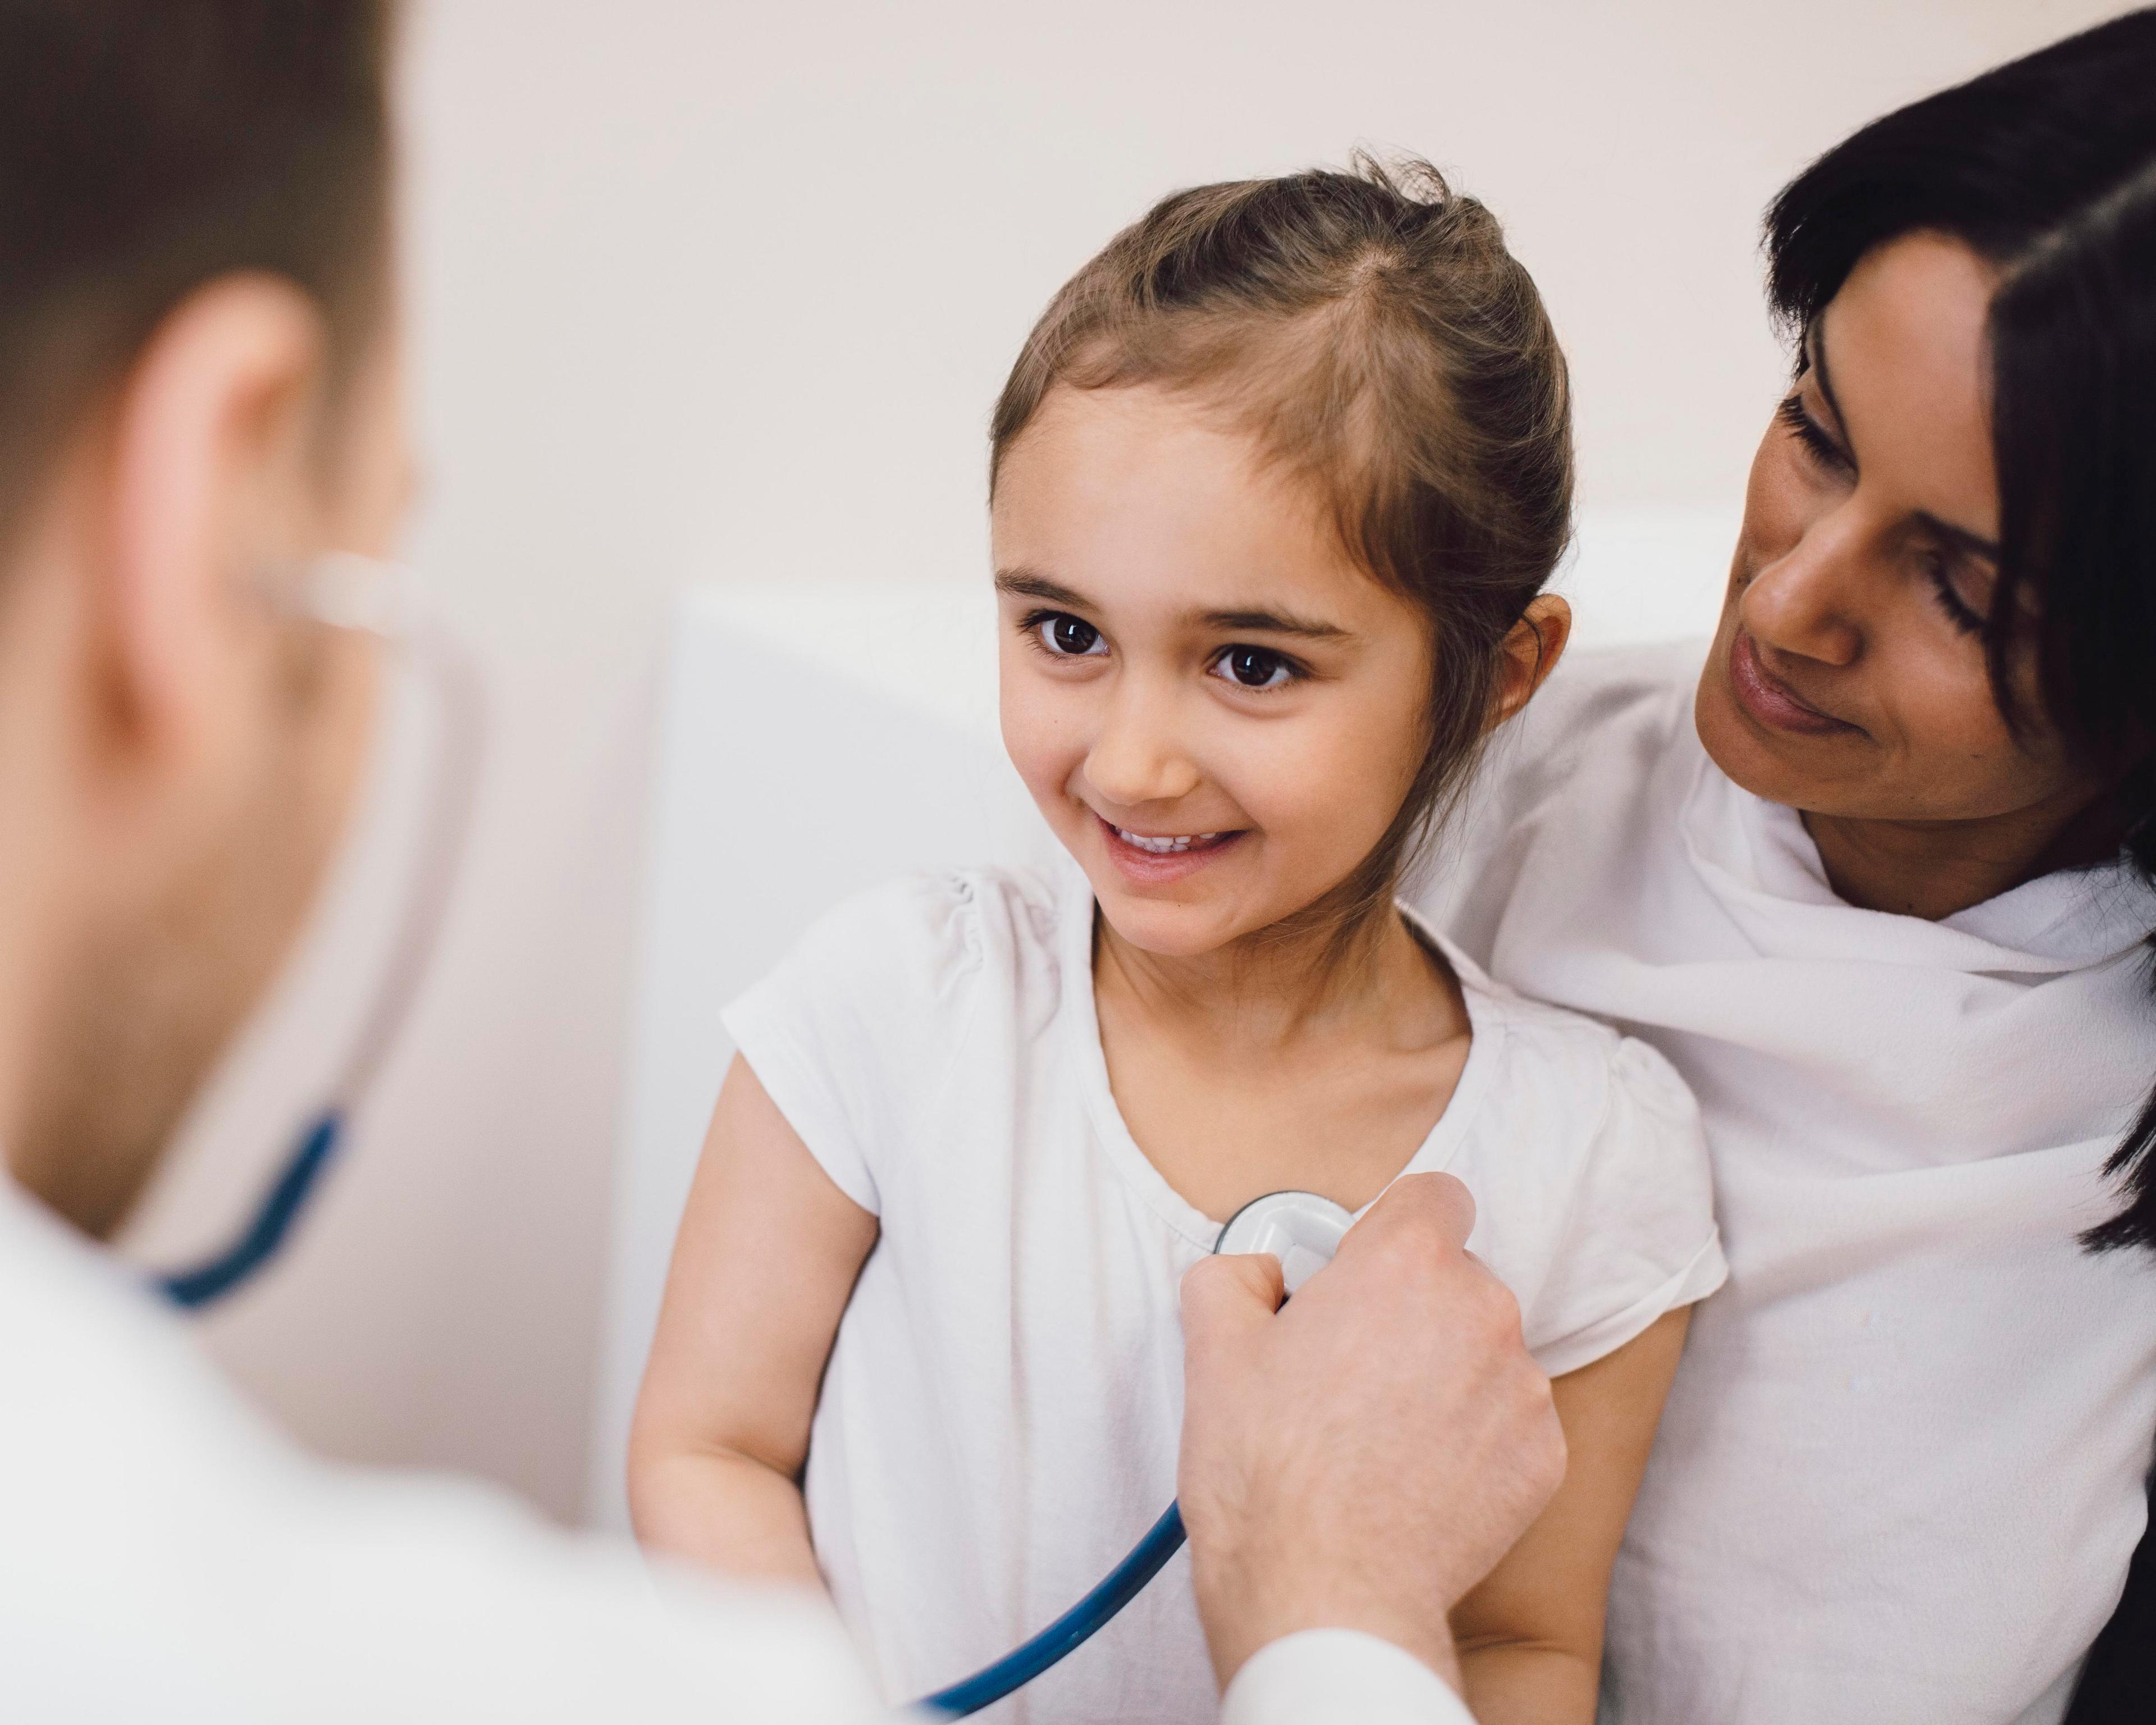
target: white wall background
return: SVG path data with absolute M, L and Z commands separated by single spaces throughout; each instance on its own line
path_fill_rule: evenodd
M 1338 161 L 1358 143 L 1424 152 L 1496 208 L 1543 288 L 1574 364 L 1584 503 L 1602 518 L 1733 503 L 1782 366 L 1758 300 L 1757 215 L 1779 182 L 1856 123 L 1912 96 L 2122 8 L 2095 0 L 1567 0 L 1095 1 L 1083 7 L 974 0 L 752 7 L 670 0 L 418 0 L 406 53 L 408 254 L 418 418 L 431 474 L 413 551 L 453 617 L 485 646 L 494 734 L 475 846 L 434 974 L 331 1191 L 276 1278 L 210 1322 L 212 1345 L 303 1436 L 346 1456 L 479 1469 L 572 1517 L 582 1512 L 661 640 L 675 593 L 692 580 L 943 576 L 981 567 L 983 425 L 1005 366 L 1045 296 L 1107 234 L 1172 186 Z M 179 1257 L 269 1164 L 365 986 L 367 940 L 388 915 L 424 724 L 394 731 L 371 805 L 305 957 L 198 1116 L 129 1245 L 146 1257 Z M 806 773 L 758 821 L 819 788 Z

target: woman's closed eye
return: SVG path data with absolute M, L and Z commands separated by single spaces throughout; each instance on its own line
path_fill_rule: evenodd
M 1208 667 L 1209 674 L 1218 676 L 1240 688 L 1254 691 L 1281 688 L 1304 679 L 1308 673 L 1295 661 L 1283 655 L 1265 648 L 1240 644 L 1227 647 L 1216 655 Z
M 1986 625 L 1987 615 L 1972 589 L 1980 584 L 1964 561 L 1949 552 L 1928 551 L 1922 557 L 1923 569 L 1938 603 L 1951 624 L 1962 634 L 1976 634 Z
M 1037 611 L 1028 614 L 1020 623 L 1021 630 L 1030 636 L 1041 651 L 1054 658 L 1073 658 L 1105 655 L 1109 649 L 1098 628 L 1082 619 L 1067 613 Z
M 1775 413 L 1779 422 L 1795 436 L 1810 458 L 1820 466 L 1839 474 L 1853 474 L 1856 465 L 1849 454 L 1810 414 L 1798 393 L 1791 393 L 1779 403 Z

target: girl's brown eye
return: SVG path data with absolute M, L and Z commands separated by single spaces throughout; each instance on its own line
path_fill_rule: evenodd
M 1041 620 L 1035 627 L 1041 643 L 1049 652 L 1058 656 L 1089 656 L 1106 649 L 1098 629 L 1083 619 L 1064 613 Z
M 1215 663 L 1216 673 L 1243 687 L 1254 689 L 1281 686 L 1293 679 L 1293 668 L 1283 656 L 1259 647 L 1238 646 L 1227 649 Z

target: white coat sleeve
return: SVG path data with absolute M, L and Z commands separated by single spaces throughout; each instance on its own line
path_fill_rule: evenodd
M 132 1277 L 13 1197 L 0 1177 L 0 1719 L 131 1725 L 153 1719 L 183 1725 L 865 1725 L 882 1711 L 833 1613 L 812 1599 L 649 1570 L 627 1546 L 563 1535 L 502 1493 L 448 1479 L 335 1469 L 299 1453 L 237 1399 L 172 1315 L 139 1292 Z
M 1244 1664 L 1224 1696 L 1221 1725 L 1474 1725 L 1465 1703 L 1431 1669 L 1401 1649 L 1375 1636 L 1346 1630 L 1312 1630 L 1284 1637 L 1263 1648 Z

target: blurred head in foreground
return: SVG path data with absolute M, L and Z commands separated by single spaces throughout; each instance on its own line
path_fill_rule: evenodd
M 389 228 L 391 141 L 385 88 L 391 9 L 382 0 L 0 0 L 0 1143 L 22 1183 L 93 1235 L 123 1219 L 189 1097 L 279 965 L 322 872 L 353 788 L 372 713 L 372 652 L 362 640 L 295 616 L 288 600 L 295 576 L 330 550 L 380 554 L 396 533 L 408 487 Z

